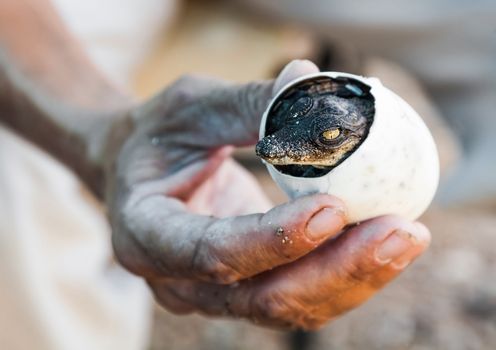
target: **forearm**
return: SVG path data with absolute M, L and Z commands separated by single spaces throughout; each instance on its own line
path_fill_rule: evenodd
M 75 171 L 90 188 L 101 195 L 102 179 L 102 160 L 106 137 L 114 119 L 123 114 L 131 104 L 131 99 L 122 91 L 108 82 L 83 53 L 77 42 L 69 34 L 48 1 L 34 0 L 3 0 L 0 4 L 0 121 L 47 151 Z

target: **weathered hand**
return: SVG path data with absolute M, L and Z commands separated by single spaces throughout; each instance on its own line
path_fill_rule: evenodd
M 229 216 L 267 210 L 269 203 L 252 178 L 229 157 L 230 147 L 256 143 L 260 118 L 273 92 L 297 76 L 315 71 L 317 67 L 306 61 L 298 61 L 288 66 L 275 83 L 265 82 L 237 85 L 204 78 L 188 77 L 181 79 L 154 98 L 133 111 L 124 132 L 122 148 L 117 144 L 116 162 L 108 172 L 108 201 L 113 230 L 113 243 L 117 257 L 129 270 L 146 278 L 160 303 L 174 312 L 198 311 L 213 315 L 231 315 L 273 326 L 315 328 L 361 303 L 395 276 L 428 246 L 429 233 L 423 226 L 393 217 L 377 218 L 343 231 L 346 225 L 346 208 L 338 199 L 327 195 L 306 196 L 263 213 L 232 217 Z
M 318 329 L 327 322 L 358 306 L 372 296 L 386 284 L 397 276 L 409 263 L 426 249 L 430 238 L 428 230 L 419 223 L 407 223 L 397 217 L 382 217 L 370 220 L 347 230 L 297 261 L 234 284 L 228 285 L 167 278 L 149 281 L 160 304 L 177 313 L 185 313 L 199 311 L 208 315 L 226 315 L 248 319 L 257 324 L 280 328 L 300 328 L 310 330 Z M 320 224 L 325 225 L 326 219 L 322 218 Z M 274 246 L 282 243 L 275 241 Z

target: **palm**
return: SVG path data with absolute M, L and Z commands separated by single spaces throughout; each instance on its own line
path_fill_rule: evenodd
M 252 175 L 244 168 L 231 158 L 227 158 L 222 164 L 192 195 L 187 202 L 188 207 L 195 213 L 220 217 L 224 217 L 248 214 L 258 212 L 264 212 L 271 208 L 272 204 Z

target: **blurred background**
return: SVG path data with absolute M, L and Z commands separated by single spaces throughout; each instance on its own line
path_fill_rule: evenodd
M 198 315 L 176 316 L 157 307 L 153 308 L 150 349 L 187 350 L 256 349 L 260 350 L 307 349 L 494 349 L 496 344 L 496 160 L 494 154 L 496 150 L 496 4 L 494 0 L 458 1 L 449 0 L 404 2 L 383 0 L 371 2 L 360 1 L 236 0 L 176 0 L 76 1 L 54 0 L 55 5 L 71 30 L 76 34 L 97 64 L 117 83 L 126 85 L 139 98 L 148 98 L 185 73 L 199 73 L 241 82 L 275 77 L 286 63 L 295 58 L 310 58 L 323 70 L 333 70 L 378 77 L 416 109 L 430 128 L 439 147 L 442 170 L 442 184 L 437 200 L 421 219 L 433 232 L 432 248 L 399 278 L 365 305 L 334 322 L 318 332 L 309 334 L 271 331 L 240 321 L 208 319 Z M 237 159 L 254 173 L 274 202 L 279 203 L 286 201 L 250 148 L 236 152 Z
M 332 1 L 274 1 L 186 1 L 178 8 L 172 24 L 147 57 L 134 76 L 133 86 L 137 94 L 143 97 L 149 96 L 184 73 L 193 72 L 239 81 L 274 77 L 285 63 L 294 58 L 310 58 L 324 70 L 334 70 L 379 77 L 383 83 L 408 101 L 423 117 L 433 133 L 438 144 L 445 183 L 452 179 L 460 163 L 475 167 L 479 166 L 465 159 L 476 142 L 477 131 L 467 131 L 471 126 L 450 107 L 464 90 L 472 89 L 474 79 L 485 85 L 474 66 L 488 59 L 494 73 L 496 56 L 485 47 L 496 43 L 496 21 L 486 29 L 489 41 L 483 43 L 484 37 L 476 37 L 473 19 L 480 18 L 484 3 L 420 2 L 416 5 L 402 3 L 408 10 L 395 2 L 351 2 L 344 4 Z M 496 344 L 496 216 L 494 196 L 473 195 L 439 200 L 422 219 L 431 228 L 434 238 L 431 250 L 397 280 L 371 301 L 311 336 L 288 334 L 266 330 L 241 322 L 206 319 L 200 316 L 176 317 L 156 308 L 152 339 L 152 349 L 451 349 L 493 349 Z M 238 153 L 238 159 L 253 172 L 276 203 L 284 201 L 285 197 L 274 184 L 261 164 L 250 149 Z M 494 119 L 496 95 L 492 95 L 487 106 L 478 108 L 472 113 L 480 113 L 479 118 Z M 496 162 L 493 147 L 484 154 L 486 163 Z M 496 132 L 489 121 L 491 136 Z M 466 98 L 460 103 L 475 104 Z M 496 180 L 494 171 L 490 176 L 494 184 Z M 455 25 L 463 28 L 449 32 Z M 450 35 L 459 36 L 458 44 Z M 494 20 L 496 6 L 491 6 Z M 491 171 L 481 167 L 476 172 Z M 464 63 L 459 56 L 467 56 Z M 464 181 L 478 181 L 467 177 Z

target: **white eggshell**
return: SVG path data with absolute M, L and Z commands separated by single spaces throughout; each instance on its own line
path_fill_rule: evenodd
M 356 222 L 384 214 L 396 214 L 409 219 L 415 219 L 423 213 L 431 202 L 437 188 L 439 177 L 439 163 L 437 150 L 431 134 L 419 115 L 401 98 L 383 86 L 377 78 L 368 78 L 340 72 L 324 72 L 301 77 L 285 86 L 272 101 L 264 114 L 260 129 L 260 138 L 264 138 L 267 115 L 274 102 L 282 92 L 299 82 L 313 77 L 326 76 L 333 78 L 340 77 L 348 77 L 358 80 L 371 87 L 371 93 L 375 99 L 375 116 L 368 135 L 361 145 L 344 161 L 324 176 L 314 178 L 296 177 L 281 173 L 274 166 L 264 161 L 271 176 L 283 191 L 291 198 L 314 193 L 327 193 L 339 197 L 346 203 L 350 222 Z

